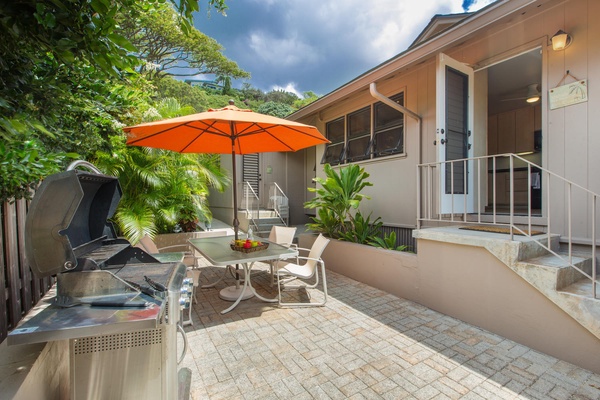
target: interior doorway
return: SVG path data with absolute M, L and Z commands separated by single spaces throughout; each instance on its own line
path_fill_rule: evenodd
M 490 66 L 487 70 L 488 76 L 488 112 L 487 151 L 489 155 L 513 153 L 537 165 L 542 166 L 542 146 L 543 138 L 541 114 L 542 51 L 540 47 Z M 527 212 L 530 203 L 533 215 L 541 215 L 542 204 L 540 170 L 534 167 L 530 173 L 525 162 L 516 162 L 514 166 L 514 213 Z M 510 202 L 510 167 L 508 158 L 498 157 L 496 161 L 495 172 L 495 200 L 497 213 L 509 212 Z M 494 168 L 491 162 L 488 168 L 488 203 L 485 211 L 492 211 L 494 195 Z

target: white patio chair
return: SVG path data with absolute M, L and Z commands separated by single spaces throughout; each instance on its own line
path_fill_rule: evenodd
M 158 248 L 155 242 L 147 235 L 144 235 L 136 245 L 136 246 L 147 252 L 161 262 L 170 261 L 174 259 L 173 255 L 177 254 L 179 255 L 175 257 L 186 265 L 187 269 L 186 276 L 192 279 L 193 284 L 192 293 L 192 301 L 197 304 L 196 289 L 199 285 L 200 277 L 200 270 L 198 264 L 198 259 L 201 257 L 196 256 L 193 248 L 188 244 L 179 244 Z M 183 326 L 193 325 L 191 316 L 192 310 L 192 306 L 191 303 L 188 312 L 188 319 L 182 321 Z
M 297 227 L 273 226 L 271 230 L 268 238 L 269 242 L 276 243 L 285 247 L 297 247 L 293 242 Z M 271 260 L 268 262 L 270 266 L 271 280 L 271 287 L 274 283 L 275 272 L 274 274 L 274 263 L 278 260 Z
M 297 256 L 297 263 L 291 263 L 284 261 L 276 261 L 277 273 L 278 299 L 280 305 L 289 306 L 324 306 L 327 300 L 327 288 L 325 270 L 325 264 L 321 257 L 322 254 L 330 240 L 325 237 L 320 233 L 310 249 L 297 248 L 300 251 L 309 251 L 308 256 Z M 281 291 L 290 288 L 299 289 L 303 288 L 310 289 L 316 288 L 319 283 L 319 265 L 321 270 L 323 291 L 324 297 L 323 302 L 313 303 L 286 303 L 282 302 Z M 308 280 L 314 277 L 315 279 L 314 284 L 303 282 L 298 285 L 292 286 L 288 285 L 289 282 L 297 280 Z

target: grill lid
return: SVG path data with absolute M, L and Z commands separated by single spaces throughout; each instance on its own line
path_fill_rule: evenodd
M 51 175 L 44 180 L 35 194 L 28 211 L 25 228 L 25 243 L 26 255 L 32 271 L 37 278 L 45 277 L 72 270 L 77 266 L 77 253 L 73 250 L 93 241 L 101 241 L 102 237 L 110 239 L 115 238 L 116 234 L 112 225 L 108 220 L 113 216 L 120 200 L 122 191 L 116 177 L 72 169 L 67 171 Z

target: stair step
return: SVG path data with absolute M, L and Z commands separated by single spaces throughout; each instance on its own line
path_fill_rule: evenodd
M 523 263 L 541 268 L 550 273 L 553 269 L 556 276 L 556 289 L 561 290 L 581 280 L 588 280 L 582 273 L 571 267 L 568 261 L 568 254 L 559 254 L 562 257 L 560 258 L 552 254 L 548 254 L 523 261 Z M 592 265 L 591 258 L 589 258 L 578 256 L 572 256 L 571 262 L 577 267 L 588 274 L 591 274 Z
M 281 223 L 281 219 L 278 217 L 271 217 L 265 218 L 261 217 L 260 219 L 255 219 L 255 222 L 262 224 Z
M 524 262 L 534 265 L 549 267 L 560 268 L 569 268 L 570 266 L 568 262 L 568 255 L 559 253 L 562 258 L 557 257 L 552 254 L 547 254 L 525 260 Z M 579 263 L 583 262 L 588 259 L 583 257 L 577 256 L 572 256 L 572 263 L 576 265 Z
M 549 247 L 552 251 L 559 252 L 560 246 L 559 235 L 551 235 L 550 244 L 548 246 L 548 236 L 541 237 L 539 236 L 535 236 L 531 239 L 522 242 L 519 251 L 519 260 L 527 260 L 536 258 L 541 257 L 545 255 L 550 254 L 542 245 Z
M 573 283 L 570 285 L 560 290 L 560 292 L 568 294 L 580 296 L 585 297 L 594 297 L 592 281 L 586 278 Z M 600 285 L 597 284 L 596 291 L 598 292 L 598 288 Z M 597 292 L 595 297 L 599 296 Z M 600 301 L 600 299 L 597 300 Z

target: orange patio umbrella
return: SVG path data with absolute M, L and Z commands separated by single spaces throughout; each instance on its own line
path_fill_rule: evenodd
M 238 239 L 237 197 L 236 166 L 236 155 L 250 154 L 261 152 L 281 152 L 294 151 L 329 142 L 315 127 L 239 108 L 231 104 L 221 109 L 211 109 L 205 112 L 132 126 L 123 128 L 128 134 L 127 144 L 130 145 L 166 149 L 182 153 L 210 153 L 231 154 L 233 162 L 234 230 L 236 239 Z

